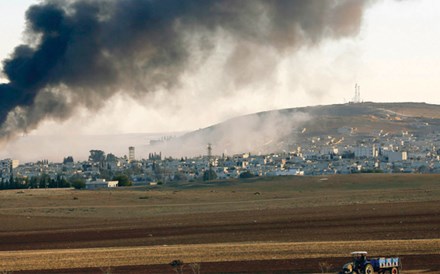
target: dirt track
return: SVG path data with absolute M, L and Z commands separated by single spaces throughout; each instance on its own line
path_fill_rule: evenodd
M 139 199 L 145 194 L 137 192 L 55 192 L 49 195 L 45 192 L 4 193 L 0 210 L 0 270 L 22 270 L 26 273 L 103 273 L 99 268 L 111 267 L 113 273 L 174 273 L 168 263 L 175 259 L 200 263 L 203 273 L 301 273 L 320 272 L 318 262 L 326 262 L 332 265 L 331 271 L 335 271 L 347 260 L 349 251 L 361 249 L 369 251 L 373 256 L 384 255 L 395 255 L 404 258 L 404 273 L 418 273 L 422 270 L 428 270 L 432 273 L 440 270 L 440 208 L 437 193 L 439 188 L 437 177 L 427 186 L 418 184 L 416 188 L 411 184 L 404 181 L 402 189 L 384 194 L 390 201 L 382 202 L 373 199 L 371 193 L 383 193 L 380 189 L 372 191 L 362 185 L 360 190 L 331 190 L 320 184 L 318 189 L 298 194 L 281 185 L 277 191 L 256 185 L 251 188 L 222 188 L 214 190 L 148 193 L 149 199 Z M 345 204 L 346 193 L 360 195 L 357 203 Z M 175 214 L 170 213 L 170 207 L 176 207 Z M 316 196 L 327 197 L 317 201 Z M 253 195 L 258 190 L 262 195 Z M 192 273 L 187 264 L 187 273 Z M 239 200 L 233 195 L 241 195 Z M 197 204 L 206 208 L 196 208 Z

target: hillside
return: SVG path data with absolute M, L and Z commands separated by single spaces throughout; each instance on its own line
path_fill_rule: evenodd
M 206 155 L 206 145 L 211 142 L 213 149 L 213 154 L 220 155 L 224 153 L 228 155 L 245 152 L 264 153 L 287 151 L 311 137 L 317 136 L 324 137 L 331 136 L 337 138 L 344 137 L 345 142 L 353 142 L 365 136 L 377 136 L 381 130 L 383 134 L 399 134 L 403 131 L 422 136 L 434 132 L 440 132 L 440 105 L 432 105 L 421 103 L 369 103 L 329 105 L 295 108 L 268 111 L 237 117 L 215 125 L 184 134 L 180 133 L 146 133 L 103 135 L 70 135 L 60 136 L 54 135 L 38 136 L 34 135 L 24 136 L 2 148 L 0 152 L 0 158 L 9 158 L 20 159 L 21 162 L 42 160 L 42 158 L 57 162 L 70 155 L 76 160 L 86 160 L 91 149 L 98 149 L 120 156 L 127 155 L 129 146 L 136 146 L 136 155 L 139 159 L 148 157 L 148 153 L 159 152 L 163 155 L 177 157 Z M 148 145 L 150 140 L 157 140 L 167 135 L 180 136 L 165 142 L 156 142 L 156 145 Z
M 224 153 L 228 154 L 245 152 L 264 153 L 288 150 L 291 144 L 298 143 L 307 138 L 315 136 L 322 136 L 343 137 L 347 141 L 352 141 L 365 136 L 376 136 L 380 134 L 401 134 L 407 132 L 416 136 L 439 131 L 440 127 L 440 106 L 421 103 L 368 103 L 328 105 L 277 110 L 263 112 L 237 117 L 218 124 L 189 133 L 166 143 L 150 147 L 151 150 L 162 151 L 167 155 L 206 155 L 206 144 L 211 143 L 216 154 Z

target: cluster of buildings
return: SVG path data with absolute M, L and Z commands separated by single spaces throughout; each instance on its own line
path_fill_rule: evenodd
M 45 176 L 51 180 L 68 179 L 73 177 L 86 179 L 89 188 L 96 188 L 102 186 L 113 187 L 117 186 L 117 182 L 111 180 L 117 174 L 126 174 L 135 185 L 157 184 L 182 181 L 203 180 L 206 171 L 215 172 L 214 178 L 221 179 L 238 178 L 245 173 L 249 176 L 317 175 L 364 173 L 440 173 L 440 136 L 434 133 L 423 136 L 415 136 L 406 132 L 396 135 L 385 134 L 379 130 L 374 136 L 358 137 L 354 139 L 344 138 L 344 135 L 350 136 L 350 128 L 341 128 L 339 137 L 327 136 L 319 136 L 304 138 L 299 144 L 291 143 L 288 152 L 261 155 L 248 153 L 234 155 L 208 156 L 202 156 L 190 158 L 163 158 L 161 153 L 150 153 L 147 159 L 136 159 L 134 146 L 129 148 L 128 157 L 118 157 L 112 154 L 107 154 L 99 150 L 92 150 L 88 161 L 75 162 L 72 157 L 66 157 L 62 163 L 43 161 L 31 163 L 19 164 L 17 160 L 6 159 L 0 161 L 0 182 L 7 182 L 14 178 L 29 179 L 35 177 Z
M 434 134 L 428 134 L 425 136 L 415 136 L 406 132 L 394 135 L 379 131 L 373 136 L 358 137 L 349 141 L 342 137 L 322 136 L 324 137 L 311 137 L 297 147 L 293 154 L 298 157 L 296 159 L 296 164 L 300 163 L 306 175 L 335 174 L 345 174 L 365 172 L 400 173 L 440 173 L 440 135 Z

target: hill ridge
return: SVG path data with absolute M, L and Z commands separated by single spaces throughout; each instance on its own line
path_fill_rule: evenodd
M 211 143 L 217 152 L 228 154 L 248 152 L 259 153 L 266 153 L 284 151 L 288 150 L 290 145 L 300 143 L 305 139 L 314 136 L 324 136 L 343 137 L 347 140 L 354 141 L 361 136 L 373 136 L 379 132 L 386 132 L 390 134 L 401 134 L 407 132 L 417 135 L 426 134 L 436 131 L 440 131 L 440 105 L 429 104 L 421 102 L 383 103 L 368 102 L 354 103 L 310 106 L 263 111 L 231 118 L 223 122 L 219 123 L 187 133 L 165 144 L 150 148 L 159 151 L 163 151 L 168 155 L 206 155 L 206 144 Z

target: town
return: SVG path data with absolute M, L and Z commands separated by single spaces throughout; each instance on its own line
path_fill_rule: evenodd
M 22 164 L 18 160 L 6 159 L 0 161 L 0 189 L 31 188 L 50 188 L 69 187 L 93 189 L 107 187 L 146 185 L 157 186 L 165 184 L 242 178 L 299 175 L 313 176 L 318 175 L 365 173 L 440 173 L 440 136 L 435 133 L 419 136 L 406 132 L 398 134 L 389 134 L 379 130 L 368 136 L 353 138 L 343 138 L 353 136 L 355 128 L 338 128 L 339 136 L 317 136 L 305 138 L 301 143 L 291 142 L 289 151 L 267 154 L 258 154 L 246 153 L 231 155 L 211 155 L 213 148 L 209 143 L 206 155 L 191 158 L 185 157 L 176 158 L 163 157 L 161 153 L 151 152 L 146 159 L 136 159 L 134 147 L 128 147 L 128 156 L 119 157 L 100 150 L 91 150 L 87 161 L 75 162 L 73 157 L 69 156 L 59 163 L 53 163 L 46 160 Z

